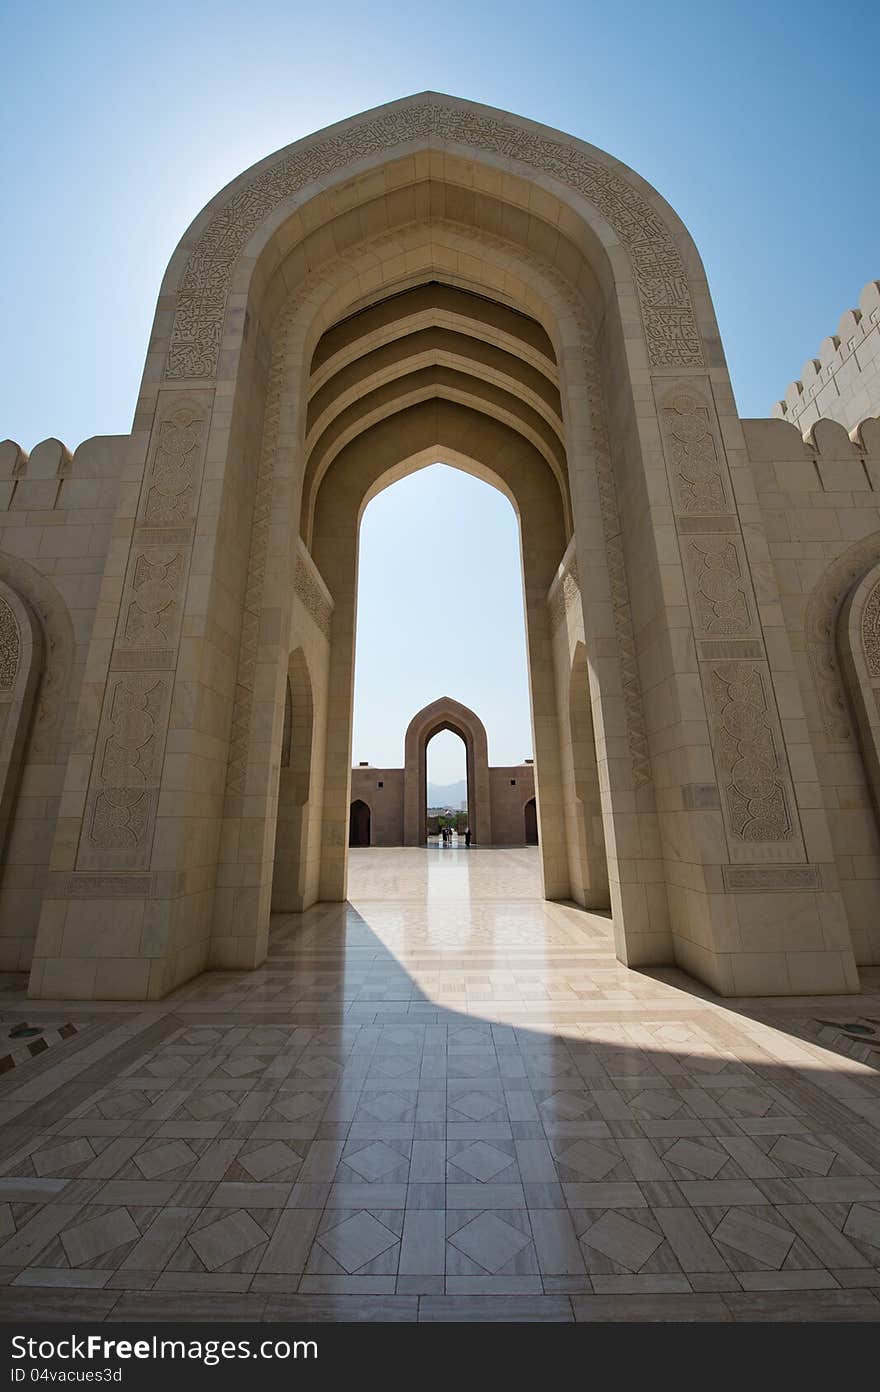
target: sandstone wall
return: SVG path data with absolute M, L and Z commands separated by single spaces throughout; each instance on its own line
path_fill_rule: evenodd
M 12 441 L 0 443 L 0 578 L 29 606 L 42 634 L 41 672 L 29 724 L 19 785 L 0 867 L 0 970 L 25 970 L 30 964 L 68 757 L 74 740 L 77 708 L 105 563 L 111 545 L 112 525 L 128 442 L 128 436 L 98 436 L 85 441 L 72 455 L 58 440 L 46 439 L 28 455 Z

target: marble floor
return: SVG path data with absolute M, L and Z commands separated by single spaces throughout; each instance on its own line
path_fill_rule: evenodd
M 859 998 L 719 1001 L 673 968 L 633 973 L 615 962 L 606 918 L 538 899 L 535 850 L 417 849 L 353 851 L 350 902 L 274 919 L 270 956 L 256 973 L 207 973 L 157 1004 L 28 1002 L 22 978 L 5 978 L 0 1004 L 0 1313 L 7 1319 L 710 1320 L 879 1319 L 880 1304 L 880 974 L 866 970 Z

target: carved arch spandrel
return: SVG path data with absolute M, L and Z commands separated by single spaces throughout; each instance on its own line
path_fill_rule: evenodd
M 43 665 L 44 645 L 40 626 L 29 605 L 9 586 L 0 580 L 0 853 L 5 846 L 14 808 Z
M 867 778 L 876 810 L 880 814 L 880 560 L 855 586 L 843 603 L 837 623 L 836 634 L 841 673 L 848 692 L 862 753 Z
M 704 356 L 685 262 L 668 223 L 635 175 L 600 151 L 550 128 L 537 128 L 511 115 L 430 93 L 424 101 L 381 108 L 341 131 L 327 132 L 287 148 L 238 180 L 221 204 L 218 198 L 192 246 L 176 291 L 177 300 L 165 377 L 210 378 L 217 370 L 229 289 L 235 264 L 263 223 L 268 223 L 283 204 L 314 182 L 346 178 L 346 166 L 371 158 L 391 157 L 395 149 L 413 142 L 426 147 L 462 146 L 478 159 L 514 161 L 528 177 L 536 171 L 595 210 L 628 256 L 652 367 L 703 366 Z

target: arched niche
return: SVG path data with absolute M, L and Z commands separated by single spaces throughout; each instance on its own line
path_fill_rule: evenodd
M 279 772 L 278 802 L 271 904 L 273 912 L 301 912 L 305 906 L 306 891 L 305 884 L 310 849 L 309 844 L 310 820 L 308 810 L 311 788 L 314 741 L 314 694 L 306 657 L 301 647 L 290 655 L 286 688 L 281 765 Z
M 41 630 L 28 605 L 9 585 L 0 580 L 0 854 L 5 846 L 18 788 L 25 751 L 34 712 L 34 705 L 43 666 L 43 642 Z
M 880 817 L 880 561 L 854 586 L 841 608 L 836 630 L 837 646 L 842 672 L 854 716 L 866 774 L 874 802 L 876 814 Z
M 364 799 L 356 799 L 350 804 L 349 815 L 349 835 L 348 839 L 350 847 L 365 848 L 371 846 L 371 827 L 372 813 L 369 805 Z
M 571 826 L 573 871 L 572 878 L 573 897 L 585 907 L 606 909 L 610 907 L 608 871 L 594 730 L 592 718 L 588 665 L 585 644 L 577 641 L 572 659 L 569 682 L 568 703 L 572 787 Z
M 427 795 L 427 746 L 433 736 L 443 730 L 451 730 L 460 737 L 465 745 L 468 793 L 468 815 L 473 845 L 491 845 L 491 816 L 487 735 L 483 723 L 472 710 L 450 697 L 443 697 L 425 707 L 412 718 L 405 734 L 404 800 L 404 845 L 424 846 L 427 833 L 426 807 Z

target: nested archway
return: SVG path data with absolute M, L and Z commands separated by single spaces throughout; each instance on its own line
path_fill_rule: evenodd
M 526 632 L 535 757 L 535 776 L 541 809 L 543 886 L 548 897 L 569 897 L 561 803 L 556 705 L 552 681 L 551 638 L 546 596 L 566 540 L 562 497 L 557 479 L 532 444 L 508 426 L 461 403 L 432 400 L 408 406 L 395 417 L 371 425 L 342 450 L 324 476 L 316 497 L 312 541 L 314 559 L 336 599 L 330 645 L 330 684 L 334 690 L 348 693 L 353 687 L 354 635 L 357 595 L 357 539 L 360 517 L 371 496 L 404 474 L 440 458 L 499 487 L 515 506 L 520 526 Z M 344 839 L 328 829 L 343 825 L 348 803 L 347 782 L 351 766 L 351 702 L 339 703 L 327 726 L 324 821 L 327 831 L 320 897 L 331 899 L 345 896 L 346 862 Z M 412 815 L 405 838 L 420 842 L 423 828 Z M 486 831 L 484 813 L 478 809 L 475 830 L 481 841 Z M 488 815 L 488 795 L 481 796 L 478 778 L 474 785 L 478 802 Z M 416 446 L 415 452 L 401 457 L 401 451 Z
M 427 747 L 433 736 L 443 730 L 451 730 L 461 738 L 465 746 L 468 795 L 468 816 L 474 844 L 491 845 L 491 813 L 488 762 L 488 743 L 484 724 L 473 711 L 449 697 L 443 697 L 425 707 L 413 717 L 407 729 L 405 739 L 404 798 L 404 845 L 424 845 L 426 839 Z
M 782 990 L 803 968 L 782 938 L 752 953 L 729 925 L 754 923 L 755 866 L 783 867 L 807 914 L 818 915 L 830 890 L 804 867 L 807 851 L 774 693 L 774 671 L 750 581 L 748 551 L 726 454 L 737 433 L 715 318 L 696 248 L 672 210 L 638 175 L 590 145 L 520 118 L 429 92 L 365 114 L 278 152 L 233 182 L 197 217 L 171 261 L 161 292 L 130 459 L 144 469 L 128 554 L 106 611 L 78 747 L 65 790 L 64 871 L 55 894 L 85 914 L 104 874 L 122 874 L 157 926 L 124 969 L 131 990 L 159 996 L 202 966 L 255 966 L 266 954 L 289 653 L 302 643 L 319 673 L 320 897 L 345 897 L 359 514 L 374 491 L 438 457 L 490 480 L 512 500 L 520 522 L 542 871 L 548 897 L 570 897 L 573 852 L 566 835 L 555 658 L 570 635 L 550 617 L 551 592 L 564 555 L 576 562 L 575 598 L 591 667 L 590 696 L 618 956 L 630 964 L 675 960 L 728 994 L 753 985 L 759 955 Z M 161 648 L 124 622 L 155 562 L 175 548 L 166 639 Z M 728 731 L 752 721 L 762 726 L 768 815 L 743 814 L 742 763 Z M 724 658 L 702 581 L 719 563 L 739 577 L 743 592 Z M 838 991 L 854 980 L 850 949 L 824 942 L 808 954 L 810 978 Z M 123 798 L 134 808 L 124 854 L 93 812 Z M 55 900 L 45 920 L 43 981 L 63 976 Z M 148 740 L 134 752 L 118 728 L 124 704 L 144 709 Z

